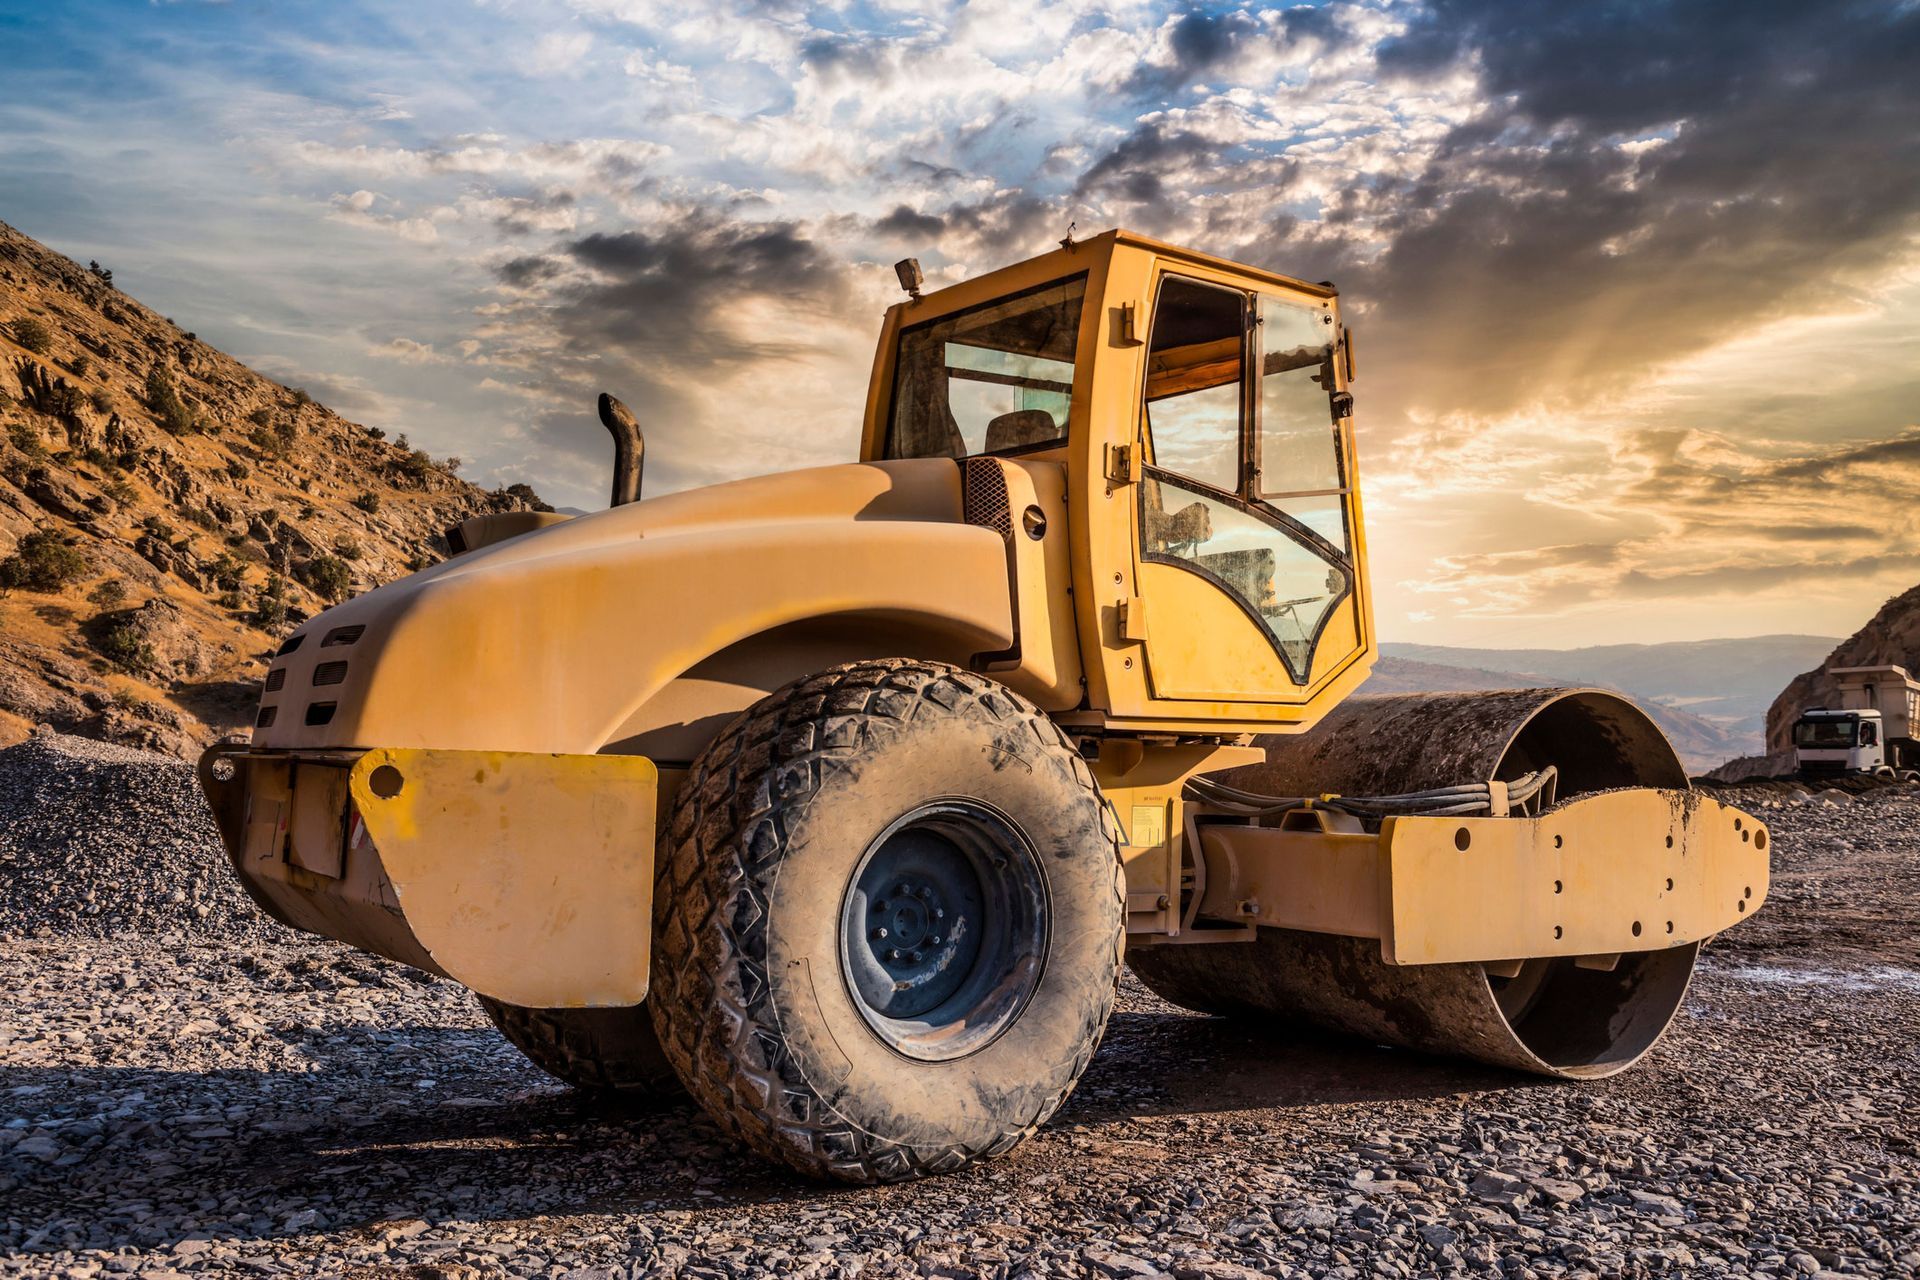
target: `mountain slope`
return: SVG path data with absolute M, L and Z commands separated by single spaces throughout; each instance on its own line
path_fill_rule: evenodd
M 1920 584 L 1889 600 L 1857 633 L 1837 645 L 1816 668 L 1794 676 L 1771 704 L 1766 718 L 1766 743 L 1768 752 L 1785 752 L 1791 750 L 1791 726 L 1806 707 L 1838 705 L 1837 683 L 1825 674 L 1828 667 L 1899 665 L 1920 676 Z
M 1632 691 L 1598 680 L 1557 680 L 1540 674 L 1475 668 L 1389 656 L 1383 653 L 1360 690 L 1361 694 L 1417 692 L 1455 692 L 1523 688 L 1560 684 L 1608 686 L 1633 697 Z M 1634 701 L 1645 710 L 1668 737 L 1689 772 L 1699 774 L 1740 753 L 1743 739 L 1718 724 L 1643 696 L 1634 696 Z
M 290 627 L 334 600 L 389 580 L 446 554 L 439 531 L 472 513 L 540 505 L 530 488 L 488 493 L 399 439 L 345 420 L 305 395 L 257 374 L 112 287 L 110 272 L 80 267 L 0 222 L 0 745 L 23 737 L 36 723 L 189 756 L 202 743 L 247 724 L 263 661 Z

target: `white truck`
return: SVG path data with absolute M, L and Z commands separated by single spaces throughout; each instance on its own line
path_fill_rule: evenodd
M 1866 773 L 1912 781 L 1920 780 L 1920 743 L 1914 735 L 1920 730 L 1920 686 L 1902 666 L 1828 668 L 1839 687 L 1838 707 L 1807 708 L 1792 728 L 1797 770 L 1803 775 Z

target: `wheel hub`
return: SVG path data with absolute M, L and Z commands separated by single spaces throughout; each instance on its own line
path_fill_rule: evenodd
M 891 825 L 867 852 L 851 881 L 842 912 L 842 968 L 862 1017 L 887 1045 L 911 1057 L 944 1060 L 976 1050 L 1009 1026 L 1037 984 L 1046 939 L 1046 877 L 1025 838 L 1005 816 L 974 800 L 947 800 L 919 808 Z

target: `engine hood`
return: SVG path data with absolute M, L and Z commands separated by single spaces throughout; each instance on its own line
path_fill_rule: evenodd
M 998 533 L 965 523 L 959 467 L 948 459 L 830 466 L 744 480 L 646 500 L 571 520 L 461 555 L 320 614 L 290 636 L 270 668 L 254 742 L 264 748 L 428 747 L 571 752 L 597 751 L 646 699 L 699 660 L 760 631 L 811 618 L 840 617 L 932 628 L 957 652 L 1004 650 L 1014 635 L 1005 544 Z

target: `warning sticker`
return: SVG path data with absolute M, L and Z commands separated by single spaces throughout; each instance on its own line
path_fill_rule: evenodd
M 1136 847 L 1159 847 L 1167 841 L 1165 804 L 1153 805 L 1132 805 L 1130 844 Z

